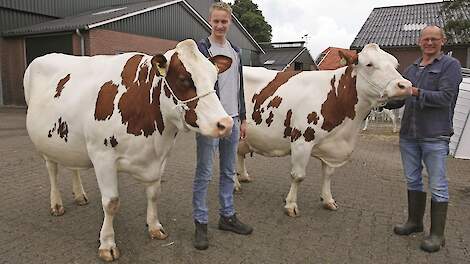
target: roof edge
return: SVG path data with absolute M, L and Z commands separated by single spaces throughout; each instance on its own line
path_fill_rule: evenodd
M 87 29 L 91 29 L 97 27 L 110 23 L 124 19 L 130 17 L 152 11 L 163 7 L 172 5 L 182 1 L 184 0 L 173 0 L 175 1 L 168 2 L 161 4 L 157 5 L 130 13 L 117 17 L 103 21 L 92 24 L 87 24 Z
M 416 3 L 417 4 L 399 5 L 387 6 L 377 7 L 373 8 L 373 10 L 380 9 L 390 8 L 403 7 L 417 6 L 422 5 L 426 5 L 439 4 L 443 4 L 444 1 L 442 0 L 438 2 Z
M 242 24 L 236 17 L 232 12 L 232 16 L 235 20 L 240 27 L 241 25 L 242 30 L 250 39 L 255 45 L 255 46 L 259 48 L 260 51 L 264 54 L 265 54 L 265 52 L 258 43 L 246 29 Z
M 303 48 L 290 62 L 286 65 L 282 71 L 283 71 L 289 67 L 301 54 L 307 50 L 307 47 L 303 47 Z M 316 65 L 315 61 L 312 59 L 314 63 L 314 64 L 317 68 L 318 70 L 318 65 Z M 311 55 L 310 56 L 311 58 Z

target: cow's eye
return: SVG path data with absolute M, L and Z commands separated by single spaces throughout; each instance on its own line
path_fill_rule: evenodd
M 373 65 L 374 64 L 370 63 L 365 66 L 369 67 L 373 67 Z
M 193 86 L 193 81 L 191 80 L 185 79 L 187 80 L 183 80 L 183 85 L 189 87 Z

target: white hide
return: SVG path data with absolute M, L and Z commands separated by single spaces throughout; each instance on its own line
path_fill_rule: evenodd
M 321 110 L 329 92 L 332 88 L 330 81 L 335 75 L 335 88 L 345 71 L 346 67 L 329 71 L 307 71 L 299 73 L 292 77 L 260 106 L 266 110 L 262 114 L 263 123 L 257 125 L 252 117 L 254 106 L 252 99 L 254 94 L 258 94 L 275 77 L 278 72 L 262 68 L 244 67 L 245 99 L 247 111 L 247 137 L 245 141 L 240 142 L 238 159 L 239 163 L 238 170 L 240 180 L 247 181 L 252 180 L 247 173 L 243 157 L 249 152 L 254 152 L 266 156 L 282 156 L 291 154 L 292 166 L 291 177 L 293 178 L 290 191 L 286 199 L 286 211 L 291 216 L 295 216 L 299 213 L 296 202 L 298 185 L 305 175 L 305 169 L 311 155 L 323 161 L 323 184 L 321 197 L 326 208 L 335 210 L 337 206 L 330 192 L 330 176 L 334 168 L 344 165 L 352 153 L 361 124 L 371 108 L 389 99 L 402 98 L 402 88 L 411 86 L 410 82 L 402 78 L 395 68 L 398 64 L 396 58 L 381 50 L 376 44 L 368 44 L 359 55 L 358 64 L 353 66 L 352 75 L 357 77 L 356 85 L 358 102 L 355 106 L 355 115 L 354 120 L 346 117 L 342 123 L 329 132 L 321 128 L 324 121 Z M 291 143 L 290 137 L 284 137 L 285 122 L 287 110 L 292 110 L 291 127 L 295 127 L 303 133 L 309 126 L 315 130 L 314 141 L 307 142 L 303 136 Z M 282 101 L 278 108 L 267 108 L 268 103 L 276 96 L 282 97 Z M 319 119 L 316 125 L 307 123 L 307 115 L 313 111 L 318 114 Z M 274 115 L 273 122 L 269 127 L 265 121 L 271 111 Z M 239 190 L 240 186 L 237 180 L 235 189 Z
M 121 55 L 109 56 L 77 57 L 61 54 L 50 54 L 35 59 L 26 70 L 24 78 L 25 98 L 28 105 L 26 125 L 31 139 L 37 149 L 46 161 L 51 182 L 51 214 L 60 215 L 64 212 L 61 198 L 57 186 L 57 163 L 75 171 L 74 192 L 78 192 L 78 199 L 87 200 L 81 184 L 78 169 L 94 168 L 101 193 L 105 217 L 101 231 L 99 255 L 103 260 L 112 261 L 120 256 L 114 240 L 113 218 L 119 208 L 119 200 L 117 172 L 126 172 L 146 184 L 146 193 L 148 201 L 147 222 L 151 237 L 163 239 L 166 235 L 158 219 L 156 202 L 160 191 L 160 182 L 167 156 L 174 143 L 176 132 L 184 127 L 182 117 L 172 98 L 168 98 L 162 90 L 160 94 L 160 106 L 164 123 L 164 129 L 161 136 L 157 128 L 151 136 L 129 134 L 118 107 L 119 100 L 126 90 L 122 83 L 121 72 L 129 59 L 138 53 L 126 53 Z M 199 52 L 193 40 L 187 40 L 178 44 L 175 50 L 165 53 L 169 66 L 172 53 L 178 52 L 178 57 L 191 75 L 195 84 L 198 96 L 207 94 L 199 99 L 196 111 L 198 117 L 197 122 L 200 128 L 189 127 L 208 136 L 219 136 L 223 134 L 217 126 L 218 121 L 225 120 L 226 130 L 231 130 L 232 119 L 227 115 L 213 90 L 217 75 L 215 66 Z M 96 121 L 94 115 L 98 94 L 102 85 L 109 80 L 118 86 L 118 92 L 114 99 L 114 112 L 108 120 Z M 49 137 L 48 133 L 60 118 L 67 123 L 68 130 L 67 141 L 55 134 Z M 60 96 L 55 98 L 57 83 L 69 73 L 71 79 L 66 82 Z M 140 64 L 145 64 L 151 69 L 151 56 L 142 53 L 143 57 Z M 162 78 L 156 76 L 150 94 L 162 88 L 158 84 Z M 116 146 L 105 145 L 104 141 L 113 137 L 118 141 Z M 151 77 L 149 73 L 147 80 Z

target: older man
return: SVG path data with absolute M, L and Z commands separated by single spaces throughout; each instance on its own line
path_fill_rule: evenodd
M 430 233 L 421 244 L 421 249 L 428 252 L 438 251 L 445 241 L 444 234 L 449 196 L 448 189 L 448 181 L 446 175 L 446 161 L 449 149 L 449 142 L 453 132 L 453 115 L 460 84 L 462 80 L 461 69 L 459 61 L 442 53 L 442 48 L 447 40 L 442 29 L 436 26 L 427 26 L 421 31 L 419 42 L 422 52 L 422 57 L 417 60 L 405 70 L 404 77 L 413 83 L 412 96 L 404 101 L 389 103 L 385 108 L 397 108 L 405 105 L 400 134 L 400 149 L 404 171 L 407 183 L 408 195 L 408 220 L 403 224 L 394 227 L 394 232 L 399 235 L 409 235 L 413 233 L 423 231 L 423 219 L 426 203 L 426 196 L 422 178 L 423 162 L 429 176 L 429 186 L 432 194 L 431 203 L 431 224 Z

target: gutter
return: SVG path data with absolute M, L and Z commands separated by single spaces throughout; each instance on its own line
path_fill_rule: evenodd
M 85 55 L 85 42 L 84 37 L 81 33 L 79 29 L 77 28 L 75 31 L 78 36 L 79 36 L 80 40 L 80 55 L 83 56 Z

